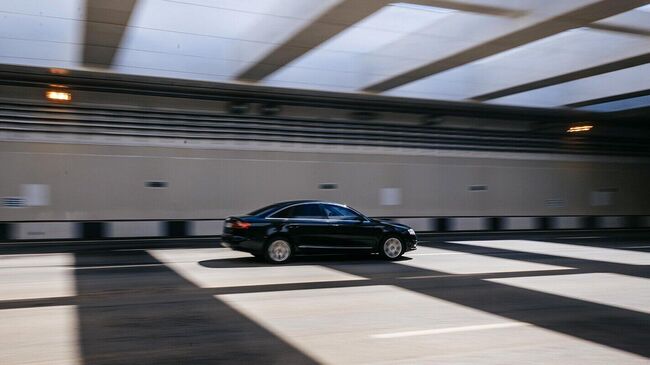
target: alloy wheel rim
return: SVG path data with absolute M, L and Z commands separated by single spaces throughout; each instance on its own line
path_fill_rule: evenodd
M 278 240 L 273 242 L 269 245 L 268 252 L 269 256 L 273 261 L 277 262 L 281 262 L 286 260 L 290 257 L 291 249 L 289 243 L 283 240 Z
M 384 252 L 388 258 L 394 258 L 398 257 L 402 250 L 402 245 L 400 240 L 396 238 L 390 238 L 384 242 Z

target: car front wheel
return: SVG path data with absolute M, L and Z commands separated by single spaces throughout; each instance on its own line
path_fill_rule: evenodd
M 387 237 L 381 245 L 379 252 L 383 257 L 389 260 L 395 260 L 399 258 L 405 251 L 405 246 L 399 238 L 395 237 Z

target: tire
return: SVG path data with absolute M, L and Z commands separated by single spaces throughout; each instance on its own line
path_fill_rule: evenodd
M 283 237 L 274 237 L 276 238 L 271 238 L 265 247 L 264 252 L 264 257 L 267 262 L 274 264 L 283 264 L 289 262 L 293 255 L 293 247 L 287 239 Z
M 404 244 L 401 239 L 395 236 L 389 236 L 384 239 L 380 245 L 379 250 L 379 254 L 385 259 L 393 261 L 399 259 L 404 253 L 406 248 Z

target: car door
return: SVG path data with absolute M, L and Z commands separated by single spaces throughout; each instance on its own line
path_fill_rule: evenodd
M 344 206 L 332 204 L 322 204 L 322 208 L 328 220 L 334 227 L 334 237 L 332 237 L 333 242 L 337 242 L 338 248 L 348 250 L 371 250 L 375 247 L 382 232 L 381 226 L 367 219 L 355 211 Z
M 332 230 L 319 204 L 315 203 L 307 203 L 289 207 L 284 210 L 277 213 L 274 218 L 285 219 L 285 228 L 291 239 L 300 251 L 316 251 L 326 249 Z

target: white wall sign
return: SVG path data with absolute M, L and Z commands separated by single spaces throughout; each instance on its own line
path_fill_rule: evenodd
M 400 205 L 401 203 L 401 188 L 381 188 L 380 191 L 380 204 L 389 206 Z
M 592 191 L 590 197 L 590 202 L 592 206 L 607 206 L 611 205 L 613 192 L 607 191 Z
M 545 202 L 545 206 L 549 208 L 563 208 L 565 205 L 565 201 L 562 199 L 552 198 L 554 199 L 546 199 Z
M 21 187 L 21 194 L 24 199 L 24 204 L 27 206 L 44 206 L 49 205 L 49 201 L 50 191 L 49 185 L 43 184 L 22 184 Z

